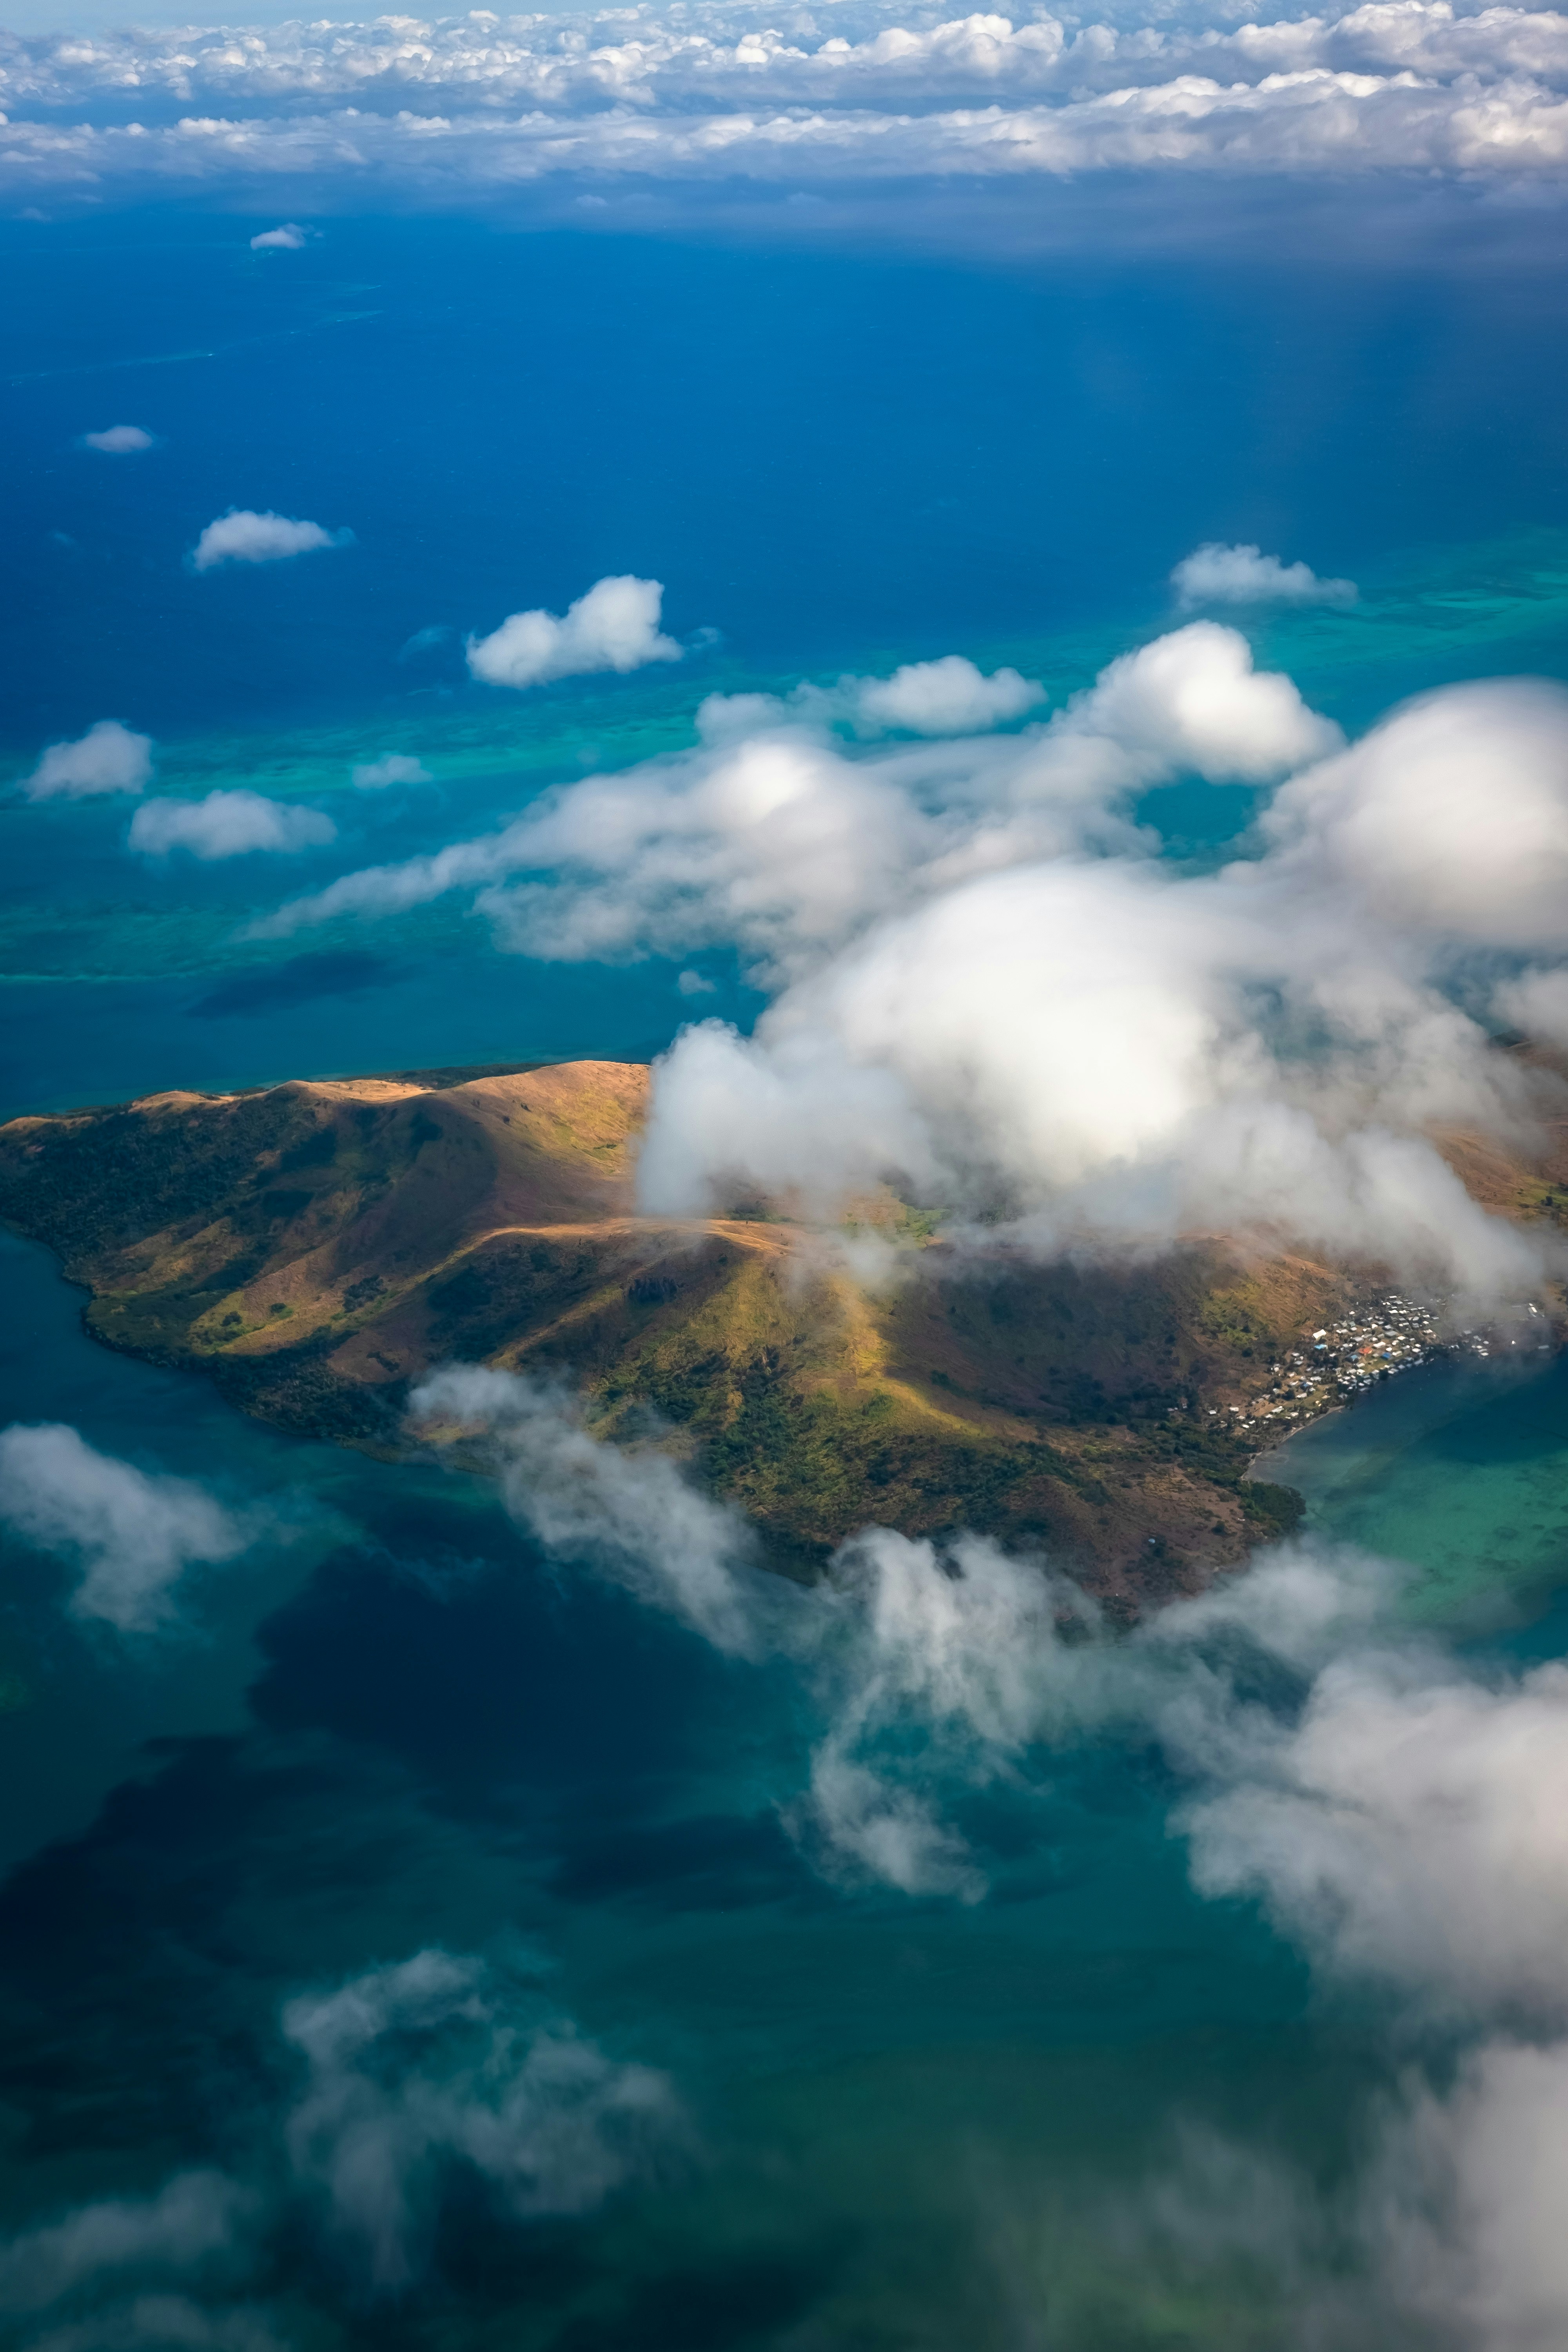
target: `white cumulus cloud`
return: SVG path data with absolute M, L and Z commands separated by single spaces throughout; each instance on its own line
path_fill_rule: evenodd
M 307 232 L 298 224 L 287 223 L 253 236 L 249 241 L 251 250 L 279 249 L 283 250 L 300 250 L 307 243 Z
M 1350 604 L 1357 601 L 1356 584 L 1349 580 L 1320 577 L 1301 560 L 1287 565 L 1276 555 L 1264 555 L 1256 544 L 1205 543 L 1174 567 L 1171 578 L 1180 604 L 1186 609 L 1215 604 Z
M 663 584 L 626 574 L 602 578 L 559 617 L 540 608 L 510 614 L 490 635 L 467 639 L 467 661 L 473 676 L 489 684 L 523 688 L 565 677 L 605 671 L 626 673 L 650 663 L 679 660 L 682 647 L 659 631 Z
M 142 803 L 132 819 L 128 844 L 134 852 L 161 856 L 181 848 L 200 859 L 211 861 L 255 852 L 293 853 L 330 844 L 337 835 L 333 821 L 321 811 L 273 800 L 243 788 L 214 791 L 197 802 L 162 798 Z
M 307 552 L 340 547 L 349 542 L 347 532 L 331 533 L 315 521 L 288 518 L 274 512 L 233 509 L 204 528 L 190 558 L 194 569 L 201 572 L 227 563 L 262 563 L 287 560 Z
M 678 1216 L 709 1212 L 733 1188 L 793 1191 L 830 1215 L 846 1192 L 887 1175 L 963 1216 L 1012 1210 L 1014 1238 L 1034 1248 L 1157 1246 L 1196 1228 L 1371 1258 L 1479 1300 L 1535 1295 L 1562 1255 L 1553 1236 L 1490 1216 L 1468 1196 L 1431 1139 L 1441 1128 L 1477 1127 L 1524 1144 L 1543 1106 L 1530 1071 L 1499 1055 L 1453 982 L 1463 955 L 1532 960 L 1529 1003 L 1544 1008 L 1553 957 L 1568 958 L 1568 693 L 1520 680 L 1447 689 L 1395 711 L 1351 747 L 1284 674 L 1259 670 L 1242 635 L 1205 617 L 1120 656 L 1062 707 L 1015 732 L 859 744 L 835 730 L 857 722 L 843 688 L 707 699 L 696 748 L 549 793 L 501 830 L 396 865 L 351 873 L 266 920 L 268 935 L 468 892 L 506 945 L 540 958 L 606 960 L 731 948 L 774 999 L 748 1039 L 713 1022 L 689 1028 L 659 1065 L 638 1180 L 648 1210 Z M 1252 853 L 1215 875 L 1174 866 L 1131 815 L 1137 794 L 1183 774 L 1272 790 Z
M 551 797 L 502 832 L 395 866 L 365 870 L 281 911 L 271 927 L 280 932 L 347 912 L 393 911 L 461 887 L 486 890 L 484 904 L 509 940 L 532 954 L 563 958 L 686 950 L 711 940 L 733 940 L 766 971 L 792 971 L 849 938 L 868 919 L 970 873 L 1094 846 L 1135 845 L 1120 807 L 1135 792 L 1190 767 L 1215 780 L 1265 780 L 1341 741 L 1338 730 L 1306 707 L 1289 678 L 1258 671 L 1239 634 L 1201 621 L 1119 660 L 1047 723 L 1016 736 L 892 748 L 853 758 L 825 729 L 847 708 L 840 689 L 807 688 L 787 705 L 770 696 L 709 697 L 699 710 L 700 751 L 618 776 L 595 777 Z M 549 872 L 550 883 L 495 887 L 531 872 Z
M 15 1424 L 0 1433 L 0 1517 L 28 1540 L 76 1561 L 83 1571 L 69 1605 L 79 1617 L 101 1620 L 128 1633 L 153 1630 L 173 1617 L 174 1586 L 191 1565 L 224 1562 L 243 1552 L 251 1538 L 240 1524 L 199 1485 L 180 1478 L 149 1474 L 90 1446 L 67 1424 Z
M 1292 681 L 1281 673 L 1256 671 L 1250 648 L 1239 632 L 1200 620 L 1115 660 L 1068 717 L 1076 732 L 1106 737 L 1143 758 L 1149 782 L 1187 769 L 1212 782 L 1268 782 L 1338 747 L 1342 740 L 1338 727 L 1308 707 Z
M 117 720 L 98 720 L 82 738 L 48 746 L 21 787 L 31 799 L 90 797 L 98 795 L 142 793 L 153 774 L 152 739 L 129 730 Z
M 1280 791 L 1262 821 L 1281 865 L 1304 887 L 1316 886 L 1402 927 L 1499 948 L 1568 948 L 1568 690 L 1546 682 L 1510 680 L 1446 688 L 1408 704 L 1342 754 L 1309 769 Z
M 858 722 L 868 730 L 886 728 L 935 735 L 973 733 L 1019 717 L 1044 701 L 1044 688 L 1007 667 L 987 676 L 963 656 L 949 656 L 935 660 L 902 666 L 885 679 L 869 678 L 853 681 L 853 712 Z

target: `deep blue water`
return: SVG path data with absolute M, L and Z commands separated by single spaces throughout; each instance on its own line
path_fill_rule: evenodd
M 253 943 L 245 919 L 349 866 L 406 856 L 495 823 L 548 784 L 687 742 L 701 696 L 948 651 L 1022 662 L 1060 693 L 1169 618 L 1168 569 L 1201 538 L 1253 540 L 1363 583 L 1356 616 L 1287 615 L 1259 645 L 1347 727 L 1445 677 L 1563 667 L 1568 481 L 1557 418 L 1565 315 L 1540 272 L 1379 275 L 1123 263 L 973 266 L 502 230 L 430 219 L 334 221 L 301 253 L 250 253 L 250 222 L 167 211 L 0 227 L 7 296 L 5 644 L 0 752 L 21 775 L 43 746 L 110 715 L 157 738 L 163 787 L 185 795 L 241 784 L 330 810 L 340 834 L 331 849 L 211 865 L 129 857 L 124 803 L 0 806 L 0 1107 L 16 1109 L 323 1071 L 658 1048 L 688 1010 L 664 965 L 617 973 L 498 958 L 482 922 L 447 906 L 365 932 Z M 664 580 L 667 625 L 693 648 L 679 667 L 513 695 L 465 681 L 460 638 L 527 604 L 559 609 L 607 571 Z M 184 561 L 206 520 L 237 504 L 351 528 L 354 545 L 289 563 L 192 573 Z M 1247 795 L 1175 786 L 1148 813 L 1181 844 L 1246 823 Z M 395 750 L 425 760 L 433 785 L 354 793 L 348 768 Z M 75 446 L 82 430 L 139 422 L 160 446 L 116 459 Z M 747 1021 L 757 1006 L 719 958 L 711 1009 Z
M 340 841 L 302 859 L 149 868 L 126 855 L 122 805 L 0 806 L 0 1109 L 310 1073 L 658 1049 L 689 1011 L 671 965 L 556 967 L 500 956 L 476 919 L 446 906 L 373 930 L 257 943 L 244 924 L 296 888 L 486 827 L 552 782 L 685 742 L 703 693 L 952 650 L 1035 666 L 1059 691 L 1166 616 L 1164 574 L 1200 539 L 1247 539 L 1363 581 L 1360 614 L 1281 619 L 1260 644 L 1347 726 L 1439 679 L 1566 662 L 1561 298 L 1539 281 L 1025 264 L 988 268 L 493 231 L 459 223 L 340 221 L 302 254 L 251 256 L 246 222 L 163 214 L 0 228 L 7 289 L 7 773 L 107 714 L 155 734 L 170 789 L 245 782 L 332 809 Z M 1188 1885 L 1166 1767 L 1136 1744 L 1089 1742 L 1031 1759 L 1026 1786 L 949 1791 L 994 1886 L 974 1907 L 857 1891 L 826 1880 L 785 1829 L 822 1725 L 794 1671 L 730 1663 L 617 1591 L 540 1559 L 479 1484 L 295 1443 L 237 1420 L 202 1385 L 96 1349 L 45 1258 L 4 1245 L 0 1422 L 57 1418 L 140 1466 L 201 1476 L 270 1527 L 244 1561 L 197 1581 L 185 1635 L 152 1647 L 89 1637 L 62 1610 L 63 1569 L 13 1544 L 5 1553 L 0 1669 L 26 1696 L 0 1724 L 0 2207 L 15 2221 L 205 2162 L 274 2173 L 299 2069 L 278 2028 L 285 1999 L 437 1944 L 540 1971 L 550 2000 L 615 2058 L 668 2070 L 692 2124 L 680 2160 L 585 2218 L 507 2221 L 470 2181 L 448 2183 L 427 2276 L 402 2300 L 375 2302 L 289 2208 L 250 2286 L 299 2345 L 560 2352 L 859 2352 L 1258 2347 L 1279 2340 L 1266 2281 L 1176 2280 L 1117 2240 L 1116 2201 L 1194 2118 L 1289 2159 L 1331 2189 L 1345 2174 L 1391 2063 L 1377 2017 L 1312 1993 L 1301 1959 L 1248 1905 L 1202 1903 Z M 1491 1592 L 1562 1582 L 1560 1375 L 1518 1409 L 1411 1388 L 1306 1441 L 1320 1523 L 1417 1560 L 1443 1609 L 1479 1558 Z M 668 676 L 563 684 L 522 703 L 463 683 L 459 635 L 626 569 L 665 580 L 670 628 L 722 633 Z M 276 508 L 354 530 L 353 548 L 274 569 L 191 576 L 184 551 L 230 504 Z M 1247 824 L 1250 797 L 1175 785 L 1150 811 L 1185 855 Z M 426 758 L 435 783 L 369 798 L 347 789 L 349 763 L 391 749 Z M 80 431 L 129 420 L 161 436 L 145 458 L 102 460 L 72 446 Z M 749 1020 L 761 1000 L 718 958 L 710 1010 Z
M 250 253 L 250 221 L 158 213 L 0 229 L 7 289 L 5 533 L 17 552 L 3 620 L 15 674 L 0 739 L 18 751 L 115 709 L 161 735 L 400 706 L 458 677 L 453 649 L 397 660 L 419 630 L 489 626 L 521 604 L 563 605 L 601 573 L 631 570 L 664 580 L 676 634 L 712 626 L 753 669 L 837 665 L 877 648 L 936 652 L 1127 616 L 1158 602 L 1169 567 L 1202 538 L 1260 541 L 1352 575 L 1402 547 L 1568 522 L 1568 479 L 1556 406 L 1568 320 L 1559 285 L 1539 270 L 1470 277 L 1119 264 L 975 267 L 503 230 L 426 219 L 334 221 L 301 253 Z M 180 561 L 205 522 L 231 505 L 300 513 L 356 532 L 357 548 L 311 563 L 189 577 Z M 115 421 L 140 422 L 166 446 L 128 462 L 71 448 L 74 435 Z

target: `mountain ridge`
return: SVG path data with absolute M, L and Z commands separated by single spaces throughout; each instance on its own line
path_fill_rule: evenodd
M 202 1369 L 241 1408 L 291 1429 L 390 1454 L 409 1444 L 402 1419 L 410 1386 L 435 1363 L 459 1359 L 552 1376 L 577 1387 L 601 1435 L 657 1430 L 704 1483 L 756 1519 L 776 1566 L 808 1575 L 857 1528 L 875 1521 L 917 1536 L 970 1528 L 1052 1549 L 1115 1609 L 1197 1587 L 1298 1515 L 1297 1498 L 1246 1476 L 1259 1440 L 1230 1425 L 1237 1401 L 1311 1330 L 1351 1310 L 1376 1276 L 1290 1252 L 1265 1257 L 1207 1236 L 1137 1266 L 1035 1263 L 1016 1253 L 954 1249 L 889 1194 L 857 1206 L 858 1227 L 877 1232 L 881 1279 L 858 1279 L 842 1235 L 749 1203 L 728 1216 L 682 1221 L 638 1215 L 632 1185 L 649 1073 L 642 1064 L 582 1060 L 307 1081 L 214 1097 L 174 1090 L 116 1108 L 14 1119 L 0 1128 L 0 1217 L 51 1247 L 89 1295 L 86 1328 L 106 1344 L 153 1360 Z

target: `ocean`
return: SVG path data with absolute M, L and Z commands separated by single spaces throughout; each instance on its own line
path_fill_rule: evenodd
M 701 697 L 958 650 L 1073 688 L 1168 618 L 1167 572 L 1198 540 L 1256 541 L 1362 583 L 1361 605 L 1273 618 L 1258 645 L 1347 728 L 1447 678 L 1568 668 L 1568 483 L 1559 426 L 1563 324 L 1508 282 L 1207 272 L 1198 264 L 972 268 L 400 220 L 335 220 L 299 255 L 251 254 L 247 223 L 163 213 L 0 228 L 12 304 L 5 532 L 23 551 L 1 740 L 11 774 L 104 716 L 153 735 L 163 790 L 247 784 L 331 811 L 338 840 L 288 863 L 133 860 L 118 803 L 2 805 L 5 1113 L 310 1075 L 662 1050 L 690 1012 L 675 961 L 554 965 L 500 953 L 479 919 L 447 903 L 377 924 L 265 941 L 247 929 L 286 892 L 488 828 L 557 782 L 688 744 Z M 1404 2063 L 1379 1992 L 1324 1990 L 1255 1900 L 1194 1890 L 1173 1768 L 1154 1743 L 1108 1730 L 1033 1747 L 1007 1780 L 943 1787 L 990 1890 L 973 1904 L 868 1888 L 826 1874 L 795 1830 L 823 1706 L 790 1660 L 731 1660 L 610 1584 L 545 1559 L 480 1480 L 299 1442 L 237 1417 L 201 1381 L 112 1357 L 82 1336 L 79 1299 L 42 1252 L 5 1240 L 0 1423 L 58 1421 L 145 1471 L 203 1478 L 256 1532 L 243 1559 L 198 1575 L 182 1631 L 138 1642 L 70 1618 L 59 1559 L 11 1544 L 0 1615 L 0 2210 L 12 2229 L 84 2200 L 145 2195 L 190 2167 L 281 2179 L 303 2061 L 279 2023 L 289 2002 L 436 1948 L 481 1963 L 508 2015 L 673 2086 L 658 2148 L 614 2193 L 514 2221 L 481 2168 L 432 2189 L 417 2278 L 392 2294 L 288 2217 L 264 2232 L 247 2288 L 289 2343 L 394 2352 L 1246 2352 L 1288 2340 L 1290 2232 L 1163 2232 L 1147 2184 L 1210 2179 L 1217 2208 L 1289 2184 L 1331 2210 Z M 1557 1367 L 1416 1372 L 1293 1442 L 1275 1467 L 1305 1492 L 1314 1531 L 1409 1562 L 1408 1618 L 1502 1657 L 1568 1652 L 1555 1598 L 1568 1563 L 1568 1377 Z M 463 681 L 461 636 L 622 570 L 660 578 L 687 661 L 651 676 L 562 682 L 524 704 Z M 300 564 L 193 577 L 183 558 L 205 522 L 232 504 L 314 517 L 354 543 Z M 1250 792 L 1179 783 L 1149 797 L 1173 856 L 1203 863 L 1247 836 Z M 703 1008 L 749 1024 L 763 1000 L 731 960 L 706 955 Z M 357 793 L 349 768 L 395 751 L 419 758 L 431 782 Z M 132 462 L 79 451 L 76 435 L 129 420 L 160 439 Z
M 338 830 L 330 847 L 212 862 L 128 856 L 124 802 L 0 803 L 0 1107 L 8 1112 L 320 1073 L 659 1050 L 690 1012 L 671 963 L 548 966 L 494 952 L 487 926 L 447 900 L 398 919 L 259 943 L 247 927 L 295 890 L 487 829 L 550 785 L 689 744 L 701 698 L 957 652 L 1040 677 L 1059 698 L 1171 620 L 1170 568 L 1203 539 L 1279 546 L 1362 586 L 1359 607 L 1284 612 L 1258 631 L 1258 658 L 1289 667 L 1310 700 L 1353 730 L 1406 695 L 1468 676 L 1562 671 L 1568 593 L 1568 481 L 1556 403 L 1568 326 L 1536 275 L 1219 269 L 1199 260 L 986 266 L 500 229 L 440 218 L 333 220 L 300 253 L 250 252 L 250 222 L 165 210 L 0 226 L 10 302 L 2 526 L 16 553 L 0 616 L 11 667 L 0 719 L 0 779 L 27 773 L 44 746 L 110 717 L 155 739 L 160 787 L 181 796 L 240 787 L 326 810 Z M 683 662 L 622 678 L 566 679 L 522 698 L 466 681 L 461 641 L 524 606 L 559 611 L 602 574 L 658 578 Z M 185 560 L 203 526 L 232 506 L 310 517 L 354 543 L 300 562 L 192 573 Z M 1244 787 L 1174 785 L 1148 811 L 1178 852 L 1212 856 L 1252 814 Z M 718 953 L 704 1009 L 748 1024 L 763 1002 Z M 350 769 L 395 753 L 420 760 L 430 783 L 356 792 Z M 139 423 L 158 446 L 130 458 L 73 446 L 110 423 Z

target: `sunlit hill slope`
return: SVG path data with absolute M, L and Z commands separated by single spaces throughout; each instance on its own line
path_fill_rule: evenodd
M 237 1405 L 289 1428 L 381 1451 L 403 1447 L 408 1385 L 428 1366 L 454 1359 L 551 1374 L 582 1389 L 603 1433 L 655 1428 L 708 1485 L 755 1515 L 780 1565 L 808 1573 L 845 1535 L 871 1521 L 921 1534 L 966 1526 L 1052 1546 L 1114 1602 L 1190 1586 L 1294 1516 L 1294 1498 L 1244 1478 L 1256 1441 L 1230 1431 L 1226 1409 L 1356 1291 L 1352 1275 L 1295 1255 L 1254 1263 L 1212 1241 L 1123 1271 L 958 1255 L 890 1200 L 868 1211 L 893 1248 L 893 1278 L 862 1287 L 833 1235 L 761 1213 L 679 1223 L 636 1215 L 631 1176 L 649 1074 L 639 1065 L 582 1063 L 289 1084 L 233 1096 L 158 1095 L 121 1108 L 14 1120 L 0 1129 L 0 1216 L 53 1248 L 89 1294 L 88 1328 L 113 1348 L 209 1372 Z

